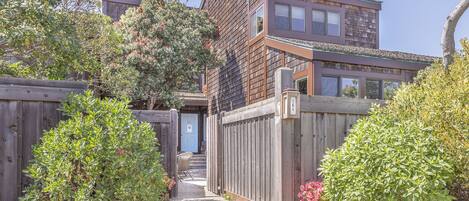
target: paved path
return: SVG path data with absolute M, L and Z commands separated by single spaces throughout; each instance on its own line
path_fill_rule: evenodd
M 173 201 L 220 201 L 224 200 L 223 198 L 206 190 L 206 183 L 207 185 L 206 176 L 206 169 L 194 169 L 190 171 L 193 177 L 193 178 L 188 177 L 182 180 L 183 181 L 178 181 L 178 197 L 171 199 Z

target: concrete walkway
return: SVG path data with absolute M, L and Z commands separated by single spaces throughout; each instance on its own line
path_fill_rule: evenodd
M 206 169 L 193 169 L 190 171 L 193 177 L 193 178 L 188 177 L 183 179 L 182 181 L 178 181 L 178 196 L 170 200 L 174 201 L 219 201 L 224 200 L 223 198 L 206 190 L 207 181 L 206 178 Z

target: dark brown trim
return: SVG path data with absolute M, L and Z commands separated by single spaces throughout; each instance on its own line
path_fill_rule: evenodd
M 271 40 L 273 39 L 266 38 L 265 41 L 265 45 L 269 47 L 277 49 L 283 51 L 306 58 L 307 59 L 313 59 L 313 51 L 310 49 L 302 47 L 300 47 L 286 43 L 281 42 L 276 40 Z
M 314 79 L 315 81 L 314 74 L 314 66 L 312 62 L 310 61 L 309 60 L 307 65 L 308 73 L 308 77 L 307 86 L 308 84 L 307 92 L 308 90 L 307 95 L 311 95 L 310 96 L 314 95 Z
M 267 85 L 268 75 L 267 70 L 268 72 L 268 64 L 267 60 L 268 50 L 266 46 L 264 45 L 263 59 L 264 61 L 263 60 L 264 78 L 263 82 L 264 88 L 264 94 L 263 98 L 266 99 L 267 99 L 267 93 L 268 89 Z
M 313 63 L 310 61 L 308 61 L 307 66 L 303 71 L 295 72 L 293 75 L 293 80 L 298 80 L 303 78 L 307 78 L 307 95 L 311 95 L 310 96 L 314 95 L 314 74 Z
M 253 8 L 252 10 L 250 5 L 248 5 L 247 18 L 247 29 L 249 41 L 248 43 L 251 44 L 256 42 L 251 42 L 251 40 L 256 40 L 257 37 L 258 39 L 261 34 L 263 38 L 267 32 L 267 28 L 266 19 L 268 18 L 267 16 L 266 7 L 264 3 L 265 0 L 261 0 L 255 5 L 251 7 Z M 253 37 L 251 35 L 251 17 L 257 10 L 263 3 L 264 14 L 264 18 L 263 31 Z
M 315 3 L 299 1 L 283 0 L 268 1 L 268 7 L 270 12 L 267 14 L 267 18 L 272 20 L 268 20 L 268 27 L 267 27 L 269 35 L 282 37 L 295 38 L 304 40 L 317 41 L 339 44 L 345 44 L 346 41 L 345 36 L 345 8 L 330 6 Z M 291 7 L 294 6 L 301 7 L 305 8 L 305 32 L 300 32 L 292 31 L 290 26 L 289 30 L 280 30 L 275 27 L 275 4 L 285 5 L 289 6 L 290 14 L 291 19 Z M 330 11 L 339 13 L 341 19 L 340 22 L 340 29 L 341 35 L 338 37 L 334 36 L 322 35 L 316 35 L 312 33 L 312 11 L 315 10 Z
M 384 58 L 364 56 L 335 53 L 322 51 L 313 51 L 313 56 L 314 60 L 332 61 L 334 62 L 354 64 L 373 66 L 399 69 L 412 70 L 419 70 L 424 68 L 430 64 L 428 63 L 422 63 L 406 61 L 402 61 Z
M 248 47 L 250 47 L 254 44 L 258 42 L 258 41 L 263 39 L 266 35 L 265 36 L 265 32 L 263 32 L 259 34 L 253 38 L 250 38 L 250 40 L 248 40 Z
M 120 4 L 136 5 L 136 6 L 140 5 L 141 1 L 142 0 L 103 0 L 103 2 L 122 3 Z

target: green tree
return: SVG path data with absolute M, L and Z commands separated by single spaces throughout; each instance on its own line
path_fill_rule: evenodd
M 99 13 L 99 1 L 93 0 L 57 0 L 53 1 L 39 0 L 10 0 L 4 1 L 0 5 L 0 73 L 20 77 L 26 77 L 42 79 L 80 79 L 87 78 L 91 80 L 98 79 L 101 72 L 110 63 L 112 58 L 121 51 L 119 46 L 124 38 L 114 29 L 110 18 Z
M 140 7 L 129 9 L 125 15 L 121 17 L 120 28 L 124 34 L 125 39 L 124 54 L 124 67 L 134 69 L 138 72 L 135 89 L 133 94 L 135 98 L 146 100 L 148 109 L 154 109 L 157 100 L 169 107 L 179 107 L 183 104 L 173 93 L 183 88 L 190 88 L 195 84 L 194 77 L 199 76 L 205 68 L 210 68 L 219 64 L 220 59 L 211 47 L 211 41 L 216 35 L 216 27 L 204 11 L 189 9 L 179 2 L 166 2 L 162 0 L 143 0 Z
M 1 63 L 0 74 L 12 74 L 16 76 L 26 75 L 23 73 L 31 73 L 27 76 L 41 78 L 59 79 L 66 76 L 68 69 L 76 71 L 79 67 L 80 55 L 79 44 L 73 29 L 66 16 L 53 10 L 58 1 L 32 0 L 11 0 L 9 1 L 3 1 L 0 5 L 0 57 L 3 61 Z
M 166 174 L 160 163 L 160 154 L 157 150 L 157 140 L 150 124 L 146 123 L 139 123 L 128 108 L 128 102 L 109 99 L 102 100 L 94 97 L 89 90 L 83 95 L 71 95 L 64 104 L 62 110 L 69 119 L 60 122 L 58 126 L 46 132 L 37 146 L 33 150 L 34 157 L 27 169 L 26 173 L 32 179 L 32 183 L 26 190 L 23 200 L 161 200 L 167 190 L 164 180 Z

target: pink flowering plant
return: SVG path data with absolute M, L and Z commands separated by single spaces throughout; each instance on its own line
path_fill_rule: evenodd
M 300 201 L 320 201 L 321 199 L 321 195 L 323 192 L 323 186 L 322 182 L 316 182 L 312 181 L 314 182 L 309 182 L 305 184 L 300 186 L 300 191 L 297 195 Z

